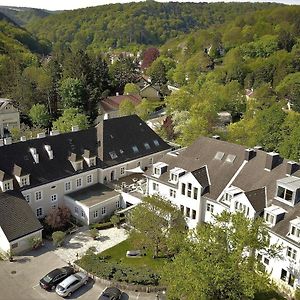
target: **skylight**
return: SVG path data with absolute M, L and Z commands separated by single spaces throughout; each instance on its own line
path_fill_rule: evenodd
M 115 151 L 111 151 L 110 153 L 109 151 L 109 154 L 111 158 L 112 159 L 116 159 L 118 157 Z
M 158 147 L 159 146 L 159 142 L 156 138 L 155 140 L 153 140 L 155 146 Z
M 133 144 L 132 149 L 134 153 L 138 153 L 139 151 L 138 147 L 135 145 L 134 146 Z
M 226 158 L 226 162 L 233 163 L 236 157 L 236 155 L 228 154 Z
M 149 143 L 144 143 L 144 146 L 147 151 L 148 149 L 149 151 L 150 147 Z
M 221 160 L 222 160 L 222 159 L 224 155 L 224 153 L 222 152 L 217 152 L 214 158 L 214 159 Z

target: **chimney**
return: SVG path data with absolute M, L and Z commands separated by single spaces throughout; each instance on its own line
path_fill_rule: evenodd
M 73 127 L 72 125 L 72 132 L 75 132 L 79 131 L 79 126 L 78 125 L 74 125 Z
M 278 165 L 279 165 L 280 161 L 280 157 L 278 153 L 274 152 L 270 152 L 266 154 L 265 170 L 270 171 Z
M 245 161 L 249 161 L 256 156 L 256 153 L 254 149 L 253 149 L 247 148 L 249 149 L 245 149 L 245 153 L 244 157 Z
M 21 143 L 22 142 L 26 141 L 26 136 L 21 136 L 20 139 Z
M 37 163 L 38 165 L 39 161 L 39 154 L 37 154 L 36 149 L 37 148 L 31 148 L 29 149 L 36 164 Z
M 57 130 L 53 130 L 51 131 L 50 132 L 50 136 L 52 136 L 59 135 L 59 131 Z
M 3 139 L 0 139 L 0 147 L 4 145 L 4 143 Z
M 10 137 L 6 137 L 8 138 L 4 138 L 4 144 L 7 145 L 13 144 L 12 143 L 12 138 Z
M 212 138 L 218 140 L 220 140 L 220 136 L 218 135 L 213 135 Z
M 46 136 L 46 135 L 43 131 L 42 133 L 39 133 L 37 134 L 37 138 L 45 138 Z
M 53 152 L 50 145 L 46 145 L 44 146 L 46 151 L 47 151 L 49 158 L 51 161 L 53 158 Z
M 286 165 L 286 175 L 291 175 L 299 169 L 299 164 L 293 161 L 288 161 Z
M 262 146 L 261 146 L 258 145 L 253 148 L 256 150 L 262 150 Z

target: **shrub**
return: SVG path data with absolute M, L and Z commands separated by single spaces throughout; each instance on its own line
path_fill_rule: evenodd
M 39 237 L 35 236 L 30 238 L 29 237 L 29 242 L 32 248 L 32 249 L 36 249 L 42 245 L 42 239 Z
M 65 237 L 65 233 L 61 231 L 55 231 L 57 232 L 53 232 L 52 236 L 53 242 L 54 245 L 58 247 L 62 245 L 63 242 Z
M 90 224 L 89 227 L 91 229 L 95 228 L 99 230 L 104 229 L 106 229 L 114 227 L 114 223 L 110 220 L 111 221 L 106 222 Z M 125 219 L 125 217 L 119 217 L 119 221 L 117 222 L 119 223 L 123 222 Z M 112 215 L 111 220 L 113 217 Z M 118 219 L 118 216 L 116 216 L 117 217 Z
M 300 288 L 297 288 L 295 292 L 295 300 L 300 300 Z
M 95 241 L 99 235 L 99 233 L 98 229 L 94 228 L 93 228 L 89 230 L 89 234 Z
M 120 216 L 116 215 L 113 215 L 110 220 L 110 221 L 113 225 L 115 228 L 120 222 Z

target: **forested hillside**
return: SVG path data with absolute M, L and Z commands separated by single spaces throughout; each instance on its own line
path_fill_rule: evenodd
M 228 140 L 250 146 L 261 145 L 267 150 L 279 151 L 283 156 L 298 160 L 300 155 L 300 31 L 300 6 L 292 6 L 257 12 L 238 17 L 234 20 L 224 25 L 195 32 L 172 40 L 162 47 L 161 55 L 150 68 L 150 73 L 153 66 L 162 62 L 167 80 L 181 87 L 180 91 L 167 98 L 167 110 L 173 117 L 177 139 L 181 144 L 189 144 L 200 135 L 209 135 L 218 133 Z M 229 111 L 233 117 L 241 120 L 232 124 L 225 130 L 219 128 L 217 114 L 221 111 Z
M 17 24 L 21 26 L 23 26 L 29 22 L 35 20 L 35 19 L 44 18 L 54 12 L 51 12 L 46 10 L 40 9 L 30 8 L 26 8 L 20 7 L 22 8 L 5 6 L 0 6 L 0 13 L 6 15 L 9 19 L 13 21 Z
M 27 26 L 28 29 L 42 39 L 47 39 L 59 48 L 71 46 L 72 50 L 86 49 L 90 52 L 97 52 L 111 48 L 125 48 L 129 49 L 136 45 L 160 45 L 165 42 L 170 38 L 175 37 L 180 33 L 185 32 L 189 32 L 194 29 L 205 28 L 215 24 L 221 24 L 232 19 L 237 16 L 270 7 L 278 6 L 278 4 L 256 3 L 177 3 L 173 2 L 165 3 L 161 3 L 153 1 L 123 4 L 114 4 L 71 11 L 64 12 L 30 22 Z

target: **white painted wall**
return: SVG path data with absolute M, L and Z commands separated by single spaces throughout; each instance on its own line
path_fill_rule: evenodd
M 42 241 L 42 230 L 40 230 L 38 231 L 33 233 L 25 236 L 19 239 L 13 240 L 15 241 L 10 242 L 10 244 L 12 251 L 13 255 L 20 254 L 32 249 L 31 248 L 32 246 L 30 242 L 30 239 L 36 237 L 41 239 Z M 14 245 L 17 245 L 17 247 L 14 247 Z
M 0 228 L 0 252 L 4 254 L 6 254 L 10 249 L 10 244 L 8 240 L 1 227 Z

